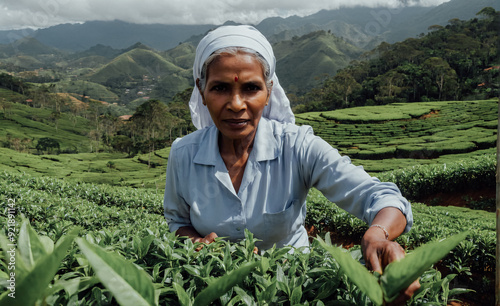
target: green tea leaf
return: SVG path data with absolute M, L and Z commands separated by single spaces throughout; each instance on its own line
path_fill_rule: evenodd
M 275 279 L 275 281 L 271 283 L 272 284 L 268 286 L 262 294 L 262 300 L 267 301 L 272 301 L 272 299 L 276 296 L 277 290 L 277 282 Z
M 105 287 L 110 290 L 120 305 L 156 305 L 155 296 L 153 284 L 147 273 L 139 269 L 120 255 L 104 251 L 101 247 L 91 244 L 84 239 L 78 238 L 77 242 L 80 248 L 89 261 L 97 276 Z
M 338 262 L 344 274 L 363 292 L 369 297 L 372 302 L 378 305 L 383 305 L 383 295 L 382 290 L 376 278 L 363 266 L 360 263 L 353 259 L 349 252 L 344 252 L 341 248 L 328 245 L 319 237 L 317 237 L 319 242 Z
M 0 298 L 0 306 L 9 305 L 13 306 L 18 305 L 22 306 L 27 305 L 34 305 L 38 299 L 43 298 L 43 294 L 49 284 L 53 279 L 58 270 L 61 263 L 65 256 L 67 251 L 77 234 L 79 230 L 74 230 L 69 233 L 58 241 L 52 253 L 42 256 L 39 247 L 43 248 L 37 235 L 26 221 L 22 226 L 26 236 L 24 238 L 24 251 L 32 252 L 28 247 L 33 240 L 36 249 L 35 254 L 38 259 L 30 271 L 24 275 L 23 279 L 16 279 L 15 299 L 8 296 L 9 290 L 4 292 Z M 31 254 L 25 258 L 33 258 Z
M 251 296 L 244 290 L 236 286 L 235 288 L 234 286 L 234 290 L 240 298 L 240 299 L 245 305 L 252 306 L 256 305 L 256 304 L 252 296 Z
M 242 282 L 245 278 L 260 262 L 252 262 L 250 263 L 246 263 L 242 265 L 237 269 L 224 276 L 221 277 L 212 282 L 210 285 L 197 295 L 194 301 L 194 305 L 208 305 L 215 300 L 221 296 L 231 288 L 236 285 Z
M 407 287 L 435 263 L 443 258 L 463 240 L 468 236 L 468 231 L 451 237 L 445 240 L 429 243 L 418 248 L 401 260 L 396 262 L 393 262 L 386 266 L 383 274 L 380 279 L 381 286 L 384 293 L 384 297 L 387 302 L 391 302 L 398 296 L 399 292 Z
M 290 297 L 290 304 L 293 305 L 300 305 L 300 301 L 302 297 L 302 287 L 300 286 L 298 286 L 294 288 Z
M 24 220 L 21 226 L 19 234 L 18 243 L 17 243 L 20 255 L 27 267 L 33 268 L 36 262 L 46 255 L 47 255 L 47 251 L 39 237 L 29 224 L 29 221 Z
M 189 296 L 182 286 L 175 282 L 172 284 L 175 290 L 180 303 L 183 306 L 189 306 L 193 305 L 193 304 Z

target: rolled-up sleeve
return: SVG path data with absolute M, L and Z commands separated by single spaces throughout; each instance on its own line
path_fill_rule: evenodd
M 311 130 L 305 138 L 298 155 L 302 160 L 302 170 L 304 174 L 305 183 L 310 187 L 314 187 L 321 191 L 328 199 L 370 225 L 378 212 L 385 207 L 397 207 L 405 216 L 407 221 L 405 232 L 409 231 L 413 223 L 413 217 L 410 203 L 402 195 L 399 189 L 394 183 L 382 182 L 378 179 L 369 175 L 362 167 L 353 165 L 349 157 L 340 155 L 336 149 L 319 137 L 313 135 Z
M 176 148 L 176 141 L 174 141 L 169 155 L 166 176 L 166 183 L 164 197 L 164 215 L 168 224 L 170 232 L 176 232 L 180 227 L 187 226 L 191 226 L 190 215 L 190 207 L 186 202 L 180 193 L 180 181 L 179 177 L 180 173 L 179 170 L 178 156 L 179 152 Z

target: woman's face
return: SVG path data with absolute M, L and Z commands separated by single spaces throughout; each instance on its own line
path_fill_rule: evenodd
M 224 138 L 231 140 L 253 140 L 260 119 L 263 111 L 268 102 L 270 92 L 267 88 L 262 66 L 254 56 L 244 53 L 239 53 L 235 55 L 222 54 L 215 59 L 207 68 L 207 76 L 205 89 L 201 93 L 203 99 L 203 103 L 207 106 L 212 119 Z

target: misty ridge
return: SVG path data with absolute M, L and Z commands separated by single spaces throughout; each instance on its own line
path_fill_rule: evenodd
M 493 0 L 478 0 L 474 1 L 460 0 L 453 0 L 434 7 L 414 6 L 403 6 L 396 8 L 382 7 L 374 8 L 364 7 L 340 8 L 336 10 L 323 10 L 309 16 L 302 17 L 292 16 L 287 18 L 275 17 L 267 18 L 254 26 L 260 31 L 273 43 L 285 40 L 289 40 L 295 36 L 299 37 L 312 32 L 321 30 L 328 31 L 361 49 L 368 50 L 373 49 L 382 41 L 393 43 L 427 32 L 429 25 L 440 25 L 445 26 L 449 20 L 455 18 L 466 20 L 473 18 L 475 13 L 484 7 L 492 7 L 500 10 L 500 2 Z M 189 42 L 195 45 L 207 31 L 218 26 L 209 24 L 189 25 L 137 24 L 117 20 L 113 21 L 91 21 L 80 24 L 63 24 L 36 30 L 28 29 L 4 31 L 0 31 L 0 44 L 10 44 L 23 37 L 28 36 L 33 37 L 45 45 L 72 52 L 83 51 L 100 44 L 117 49 L 123 49 L 140 42 L 156 50 L 168 50 L 183 42 Z M 224 24 L 236 24 L 230 20 Z M 408 4 L 408 0 L 403 3 Z
M 51 91 L 62 93 L 72 93 L 126 107 L 119 114 L 129 113 L 150 97 L 168 103 L 193 86 L 191 66 L 194 60 L 196 44 L 215 25 L 185 25 L 135 24 L 118 21 L 94 21 L 81 24 L 64 24 L 37 30 L 0 31 L 0 68 L 22 78 L 26 83 L 53 84 Z M 317 91 L 324 91 L 325 82 L 340 73 L 334 83 L 364 92 L 360 95 L 349 92 L 349 96 L 335 93 L 335 100 L 342 101 L 341 107 L 362 103 L 380 103 L 397 102 L 393 96 L 399 91 L 412 92 L 403 94 L 399 99 L 414 101 L 421 96 L 442 99 L 445 85 L 438 90 L 431 89 L 431 83 L 418 89 L 416 84 L 423 81 L 413 81 L 412 90 L 402 83 L 402 75 L 411 78 L 408 71 L 401 71 L 387 64 L 390 60 L 385 60 L 385 68 L 373 73 L 383 75 L 376 80 L 377 91 L 360 89 L 369 78 L 354 75 L 353 71 L 368 71 L 368 67 L 360 66 L 348 68 L 353 62 L 371 60 L 388 50 L 387 45 L 402 42 L 409 51 L 402 51 L 405 55 L 422 54 L 415 42 L 410 40 L 419 39 L 438 28 L 447 28 L 461 20 L 477 18 L 476 14 L 488 5 L 495 10 L 500 10 L 500 2 L 493 0 L 468 1 L 464 0 L 454 0 L 435 7 L 407 6 L 396 8 L 381 7 L 377 8 L 359 7 L 334 10 L 324 10 L 306 17 L 268 18 L 255 25 L 272 43 L 278 64 L 277 73 L 293 105 L 304 104 L 309 111 L 312 104 L 327 98 L 316 96 Z M 425 57 L 422 57 L 419 68 L 441 66 L 440 62 L 429 62 L 424 66 Z M 389 88 L 400 88 L 386 92 L 384 82 L 389 82 Z M 453 64 L 454 59 L 447 59 L 443 65 Z M 477 77 L 459 75 L 459 79 L 470 78 Z M 384 96 L 389 96 L 389 100 L 379 101 Z M 454 40 L 465 42 L 462 38 L 457 36 Z M 471 46 L 484 43 L 476 40 Z M 453 97 L 449 88 L 449 97 L 458 98 L 457 94 Z M 452 35 L 449 31 L 440 35 Z M 319 106 L 328 109 L 335 106 Z M 225 24 L 236 24 L 228 20 Z M 474 67 L 478 71 L 485 67 Z M 353 87 L 345 82 L 353 82 Z M 399 64 L 405 61 L 402 57 Z

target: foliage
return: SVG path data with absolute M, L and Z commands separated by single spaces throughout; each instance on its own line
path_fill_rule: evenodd
M 170 233 L 163 217 L 161 203 L 162 195 L 149 190 L 76 183 L 52 178 L 38 178 L 23 174 L 3 173 L 0 180 L 0 202 L 14 203 L 16 222 L 22 222 L 19 216 L 24 215 L 39 235 L 46 236 L 54 241 L 66 236 L 73 226 L 80 226 L 80 235 L 94 250 L 98 245 L 112 258 L 120 256 L 146 272 L 153 283 L 159 303 L 172 305 L 189 304 L 215 280 L 242 266 L 247 262 L 260 262 L 247 277 L 240 277 L 241 283 L 219 297 L 216 303 L 227 304 L 240 302 L 249 304 L 314 303 L 341 300 L 356 304 L 370 304 L 368 297 L 343 274 L 338 263 L 326 254 L 324 249 L 314 240 L 309 253 L 288 248 L 266 250 L 263 254 L 253 254 L 253 238 L 248 232 L 246 240 L 236 243 L 219 240 L 195 252 L 199 245 L 176 237 Z M 493 273 L 495 257 L 495 214 L 445 207 L 429 207 L 413 202 L 415 224 L 410 232 L 398 238 L 398 242 L 411 253 L 418 246 L 454 235 L 466 228 L 471 229 L 471 235 L 442 260 L 441 266 L 449 266 L 457 276 L 450 274 L 441 277 L 441 272 L 431 269 L 426 271 L 421 279 L 423 291 L 417 293 L 413 303 L 430 302 L 446 304 L 452 294 L 463 293 L 455 285 L 466 284 L 475 290 L 474 283 L 483 284 L 475 278 L 468 282 L 467 268 L 473 275 Z M 52 304 L 67 304 L 69 300 L 81 303 L 114 303 L 114 294 L 96 272 L 96 268 L 82 252 L 80 239 L 79 244 L 70 248 L 51 283 L 45 300 Z M 351 238 L 357 245 L 366 229 L 365 224 L 329 202 L 314 190 L 307 198 L 308 210 L 306 224 L 324 228 Z M 0 222 L 6 224 L 8 211 L 1 211 Z M 350 252 L 353 257 L 359 258 L 359 247 L 353 247 Z M 5 264 L 0 264 L 0 271 L 7 272 Z M 0 279 L 7 277 L 0 272 Z
M 234 304 L 240 302 L 248 304 L 278 304 L 285 303 L 296 304 L 338 301 L 348 301 L 355 304 L 371 304 L 369 298 L 345 277 L 342 268 L 343 262 L 326 256 L 324 248 L 314 241 L 310 251 L 296 250 L 292 253 L 290 248 L 268 250 L 261 255 L 253 254 L 254 240 L 250 232 L 246 232 L 246 240 L 236 244 L 220 240 L 202 248 L 199 252 L 195 251 L 199 244 L 193 244 L 190 239 L 180 240 L 172 234 L 158 228 L 144 230 L 142 234 L 128 238 L 118 231 L 113 234 L 121 243 L 109 240 L 106 231 L 88 235 L 76 239 L 77 247 L 71 244 L 77 233 L 73 231 L 63 237 L 55 246 L 51 238 L 37 235 L 25 220 L 21 228 L 16 254 L 15 277 L 16 287 L 3 293 L 0 299 L 2 305 L 14 302 L 18 305 L 34 304 L 37 300 L 50 305 L 74 303 L 118 303 L 122 305 L 207 305 L 214 300 L 224 304 Z M 3 270 L 7 265 L 6 259 L 11 257 L 5 252 L 0 277 L 7 280 L 7 274 Z M 2 249 L 7 250 L 6 236 L 0 236 L 3 242 Z M 435 290 L 422 296 L 427 297 L 442 290 L 434 286 Z M 23 270 L 30 257 L 32 265 Z M 433 282 L 422 282 L 429 287 Z M 30 288 L 23 284 L 37 285 Z
M 430 195 L 442 192 L 450 192 L 471 189 L 475 186 L 487 187 L 494 188 L 495 184 L 496 170 L 496 154 L 491 154 L 480 157 L 465 159 L 451 164 L 416 166 L 404 169 L 399 169 L 389 172 L 380 174 L 378 177 L 384 181 L 390 181 L 396 183 L 405 196 L 412 199 L 422 199 Z
M 418 38 L 409 38 L 404 41 L 392 44 L 382 43 L 376 48 L 364 55 L 364 60 L 355 61 L 345 68 L 337 72 L 337 76 L 326 79 L 324 83 L 303 96 L 298 102 L 304 106 L 297 107 L 295 111 L 322 111 L 363 105 L 384 104 L 397 102 L 436 101 L 451 99 L 458 100 L 496 97 L 499 86 L 497 80 L 499 72 L 498 67 L 500 59 L 498 48 L 499 37 L 497 27 L 500 16 L 493 8 L 486 8 L 477 13 L 487 18 L 476 18 L 466 21 L 452 19 L 447 27 L 434 27 L 432 31 Z M 353 79 L 348 82 L 342 81 L 341 75 L 346 75 Z
M 47 152 L 53 152 L 53 150 L 55 150 L 59 151 L 60 147 L 59 142 L 56 140 L 52 138 L 46 137 L 39 139 L 36 146 L 37 151 L 42 152 L 46 151 Z
M 437 159 L 448 155 L 470 153 L 496 147 L 496 136 L 498 121 L 498 100 L 486 100 L 484 101 L 475 101 L 395 103 L 382 106 L 368 106 L 324 112 L 313 112 L 296 115 L 297 123 L 310 125 L 316 134 L 328 142 L 341 153 L 355 159 L 357 164 L 368 166 L 376 163 L 364 160 L 385 160 L 378 162 L 378 169 L 384 167 L 388 170 L 396 169 L 403 159 L 417 159 L 419 164 L 442 163 L 446 161 Z M 379 172 L 371 167 L 366 167 L 368 171 Z
M 386 266 L 383 275 L 378 278 L 370 274 L 366 269 L 340 248 L 332 247 L 329 234 L 326 237 L 326 242 L 319 238 L 318 239 L 320 243 L 338 262 L 343 272 L 365 293 L 366 293 L 375 304 L 380 305 L 384 302 L 392 302 L 399 294 L 403 290 L 416 280 L 433 264 L 437 262 L 445 256 L 454 248 L 466 237 L 467 233 L 462 233 L 446 240 L 432 243 L 418 248 L 409 255 L 398 261 L 393 262 Z

